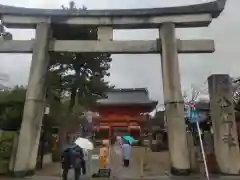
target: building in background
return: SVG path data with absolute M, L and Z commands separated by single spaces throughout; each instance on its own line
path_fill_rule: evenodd
M 149 95 L 147 89 L 141 88 L 135 89 L 114 89 L 107 92 L 107 98 L 98 100 L 94 108 L 95 112 L 98 112 L 99 116 L 92 119 L 93 127 L 93 134 L 95 141 L 101 143 L 103 139 L 107 139 L 113 142 L 117 136 L 130 135 L 141 142 L 141 140 L 148 128 L 148 124 L 150 119 L 149 113 L 154 109 L 155 109 L 158 102 L 149 99 Z

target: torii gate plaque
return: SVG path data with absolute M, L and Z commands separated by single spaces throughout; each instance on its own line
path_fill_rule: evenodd
M 185 175 L 189 173 L 190 166 L 186 136 L 186 129 L 184 117 L 184 105 L 181 91 L 180 78 L 178 59 L 178 53 L 210 53 L 214 52 L 214 40 L 176 40 L 175 28 L 201 27 L 208 26 L 214 18 L 217 18 L 224 9 L 226 0 L 217 0 L 212 2 L 188 6 L 147 9 L 107 10 L 84 10 L 71 12 L 60 10 L 32 9 L 15 7 L 0 5 L 0 15 L 3 25 L 9 28 L 32 28 L 36 29 L 36 36 L 34 40 L 21 41 L 11 40 L 4 40 L 0 42 L 0 53 L 33 53 L 33 55 L 24 110 L 23 121 L 20 133 L 19 141 L 14 168 L 14 173 L 23 175 L 35 169 L 38 145 L 43 114 L 45 91 L 45 76 L 49 62 L 48 53 L 52 51 L 59 52 L 81 52 L 85 53 L 104 52 L 119 54 L 134 54 L 161 53 L 162 57 L 162 69 L 164 93 L 168 128 L 169 145 L 171 164 L 171 172 L 176 175 Z M 55 40 L 51 38 L 51 24 L 61 24 L 90 27 L 94 27 L 98 28 L 98 41 Z M 142 29 L 155 28 L 159 29 L 160 40 L 152 41 L 113 41 L 113 29 Z

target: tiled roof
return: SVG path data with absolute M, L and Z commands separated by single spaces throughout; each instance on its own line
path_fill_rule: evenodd
M 139 104 L 152 104 L 152 103 L 157 105 L 157 101 L 153 101 L 149 99 L 149 97 L 147 89 L 141 88 L 137 88 L 135 89 L 114 89 L 108 92 L 107 94 L 107 98 L 105 99 L 101 99 L 97 101 L 98 104 L 107 105 L 115 105 Z

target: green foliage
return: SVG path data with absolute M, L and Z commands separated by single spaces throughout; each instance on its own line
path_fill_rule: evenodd
M 24 105 L 26 93 L 26 88 L 22 86 L 16 86 L 16 87 L 9 89 L 0 91 L 0 129 L 18 130 L 20 128 L 22 120 Z M 44 125 L 50 126 L 57 125 L 61 123 L 61 119 L 64 119 L 64 113 L 66 112 L 67 106 L 67 102 L 61 102 L 53 93 L 53 96 L 48 96 L 47 100 L 47 104 L 49 104 L 50 108 L 50 113 L 49 115 L 44 117 L 43 122 Z
M 105 82 L 104 77 L 109 75 L 110 62 L 112 61 L 110 54 L 106 53 L 75 53 L 66 52 L 62 53 L 50 53 L 51 61 L 49 76 L 51 77 L 49 81 L 49 89 L 54 91 L 58 96 L 70 96 L 69 110 L 71 113 L 76 102 L 78 102 L 81 106 L 86 108 L 90 107 L 95 103 L 97 99 L 103 96 L 107 89 L 111 88 L 108 82 Z M 56 24 L 52 26 L 54 39 L 63 40 L 97 40 L 97 29 L 95 28 L 62 25 Z M 86 9 L 86 6 L 81 9 L 77 9 L 74 2 L 72 0 L 69 4 L 69 7 L 63 7 L 63 10 L 70 11 L 82 11 Z
M 26 88 L 22 86 L 13 87 L 15 88 L 0 91 L 0 128 L 3 129 L 8 129 L 15 130 L 20 128 L 22 119 L 24 103 L 25 102 Z
M 5 90 L 0 91 L 0 103 L 7 102 L 23 102 L 25 101 L 26 89 L 24 86 L 15 86 L 15 87 Z

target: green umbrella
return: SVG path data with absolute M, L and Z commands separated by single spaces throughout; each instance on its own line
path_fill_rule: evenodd
M 137 142 L 137 140 L 136 140 L 131 136 L 123 136 L 123 139 L 127 141 L 131 144 Z

